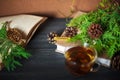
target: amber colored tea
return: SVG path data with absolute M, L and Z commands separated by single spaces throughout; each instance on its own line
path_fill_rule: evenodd
M 83 75 L 89 72 L 92 67 L 97 56 L 97 54 L 95 50 L 91 48 L 87 47 L 84 47 L 79 46 L 71 48 L 67 51 L 66 50 L 65 57 L 65 63 L 68 70 L 72 73 L 76 75 Z

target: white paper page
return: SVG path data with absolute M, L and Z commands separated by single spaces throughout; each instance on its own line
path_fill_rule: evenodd
M 31 30 L 39 21 L 43 19 L 43 17 L 30 15 L 26 15 L 22 14 L 22 15 L 11 16 L 7 17 L 1 17 L 0 20 L 0 29 L 2 27 L 2 23 L 6 22 L 7 21 L 12 21 L 10 25 L 11 28 L 17 28 L 22 31 L 27 35 L 28 35 Z

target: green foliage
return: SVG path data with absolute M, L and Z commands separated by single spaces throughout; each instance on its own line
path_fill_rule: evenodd
M 5 22 L 0 30 L 0 54 L 2 57 L 2 61 L 4 65 L 5 69 L 6 67 L 8 71 L 13 70 L 17 67 L 15 66 L 21 66 L 23 65 L 19 62 L 18 58 L 19 59 L 23 58 L 28 59 L 29 56 L 30 58 L 30 54 L 27 52 L 26 52 L 24 48 L 19 45 L 18 45 L 14 43 L 10 40 L 7 38 L 7 34 L 6 27 L 7 24 Z
M 106 0 L 101 0 L 104 1 L 100 3 L 100 5 L 101 7 L 94 11 L 81 15 L 78 17 L 72 19 L 69 24 L 66 25 L 69 26 L 74 26 L 79 28 L 80 29 L 80 33 L 75 36 L 71 38 L 71 41 L 76 41 L 80 40 L 82 43 L 87 42 L 91 45 L 92 45 L 97 49 L 98 53 L 103 53 L 101 52 L 105 51 L 109 57 L 113 57 L 112 56 L 115 52 L 120 50 L 120 37 L 119 39 L 120 35 L 120 16 L 119 12 L 120 8 L 117 4 L 118 3 L 112 3 L 111 5 L 110 1 Z M 102 28 L 104 31 L 103 35 L 100 38 L 96 39 L 92 39 L 88 36 L 88 32 L 87 30 L 90 25 L 94 23 L 99 24 L 103 27 Z M 107 6 L 107 7 L 105 6 L 106 4 Z
M 4 23 L 3 22 L 2 28 L 0 30 L 0 37 L 4 38 L 8 38 L 7 37 L 6 25 L 8 24 Z

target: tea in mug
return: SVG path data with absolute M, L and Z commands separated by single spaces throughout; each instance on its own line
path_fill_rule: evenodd
M 87 47 L 77 46 L 78 47 L 74 47 L 67 50 L 65 54 L 65 63 L 68 70 L 72 73 L 76 75 L 83 75 L 89 72 L 93 65 L 95 60 L 96 60 L 97 56 L 97 55 L 96 51 L 92 48 Z

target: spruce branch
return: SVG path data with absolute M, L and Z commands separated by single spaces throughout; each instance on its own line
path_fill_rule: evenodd
M 24 58 L 27 59 L 31 56 L 23 47 L 17 44 L 16 44 L 7 38 L 7 34 L 6 27 L 7 23 L 3 23 L 3 25 L 1 29 L 0 30 L 0 54 L 2 57 L 2 62 L 5 68 L 7 68 L 8 71 L 14 70 L 17 66 L 22 66 L 22 65 L 18 59 Z
M 100 4 L 101 7 L 98 7 L 98 9 L 94 11 L 92 11 L 88 13 L 84 14 L 72 19 L 69 24 L 66 25 L 69 26 L 73 26 L 78 27 L 81 32 L 75 36 L 70 39 L 73 43 L 73 41 L 78 41 L 79 39 L 82 43 L 87 42 L 91 45 L 92 45 L 96 48 L 99 53 L 101 53 L 103 49 L 104 51 L 105 49 L 105 53 L 111 58 L 112 56 L 115 52 L 120 50 L 120 39 L 119 41 L 120 33 L 120 14 L 119 12 L 120 8 L 117 3 L 112 0 L 102 0 L 102 2 Z M 99 24 L 101 25 L 104 32 L 103 33 L 100 37 L 101 38 L 96 39 L 92 39 L 88 36 L 87 32 L 88 28 L 91 24 Z

